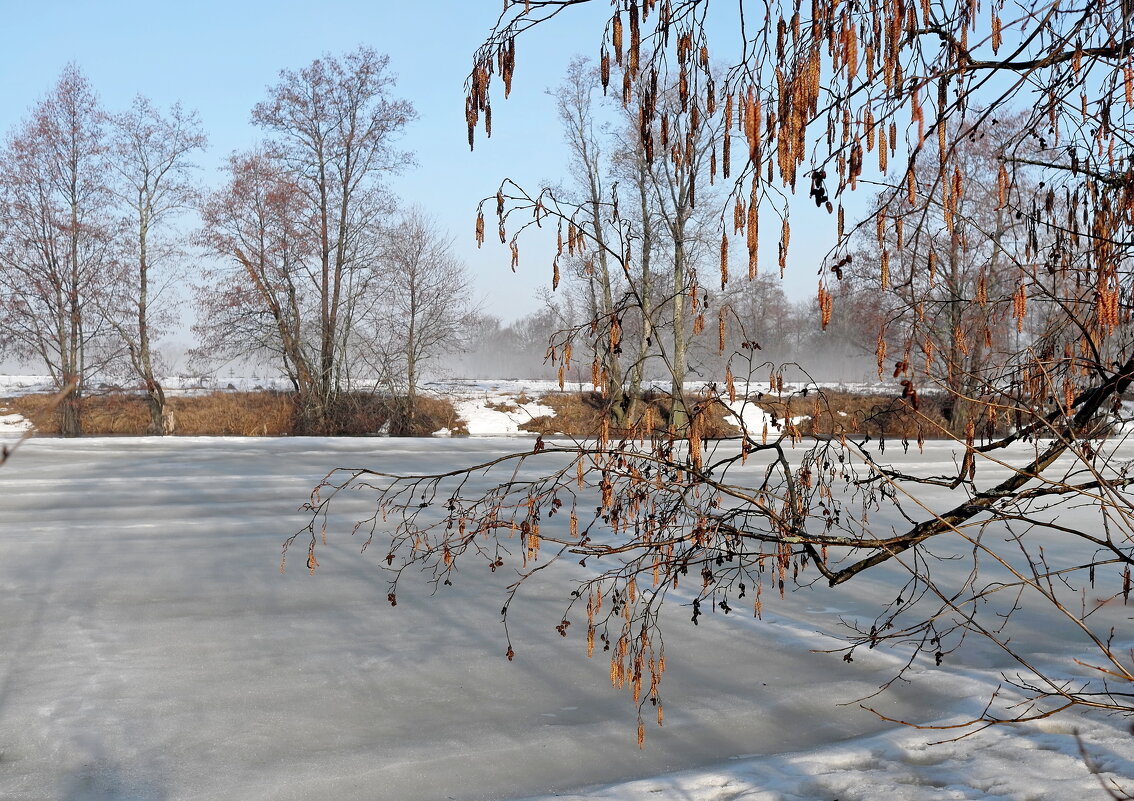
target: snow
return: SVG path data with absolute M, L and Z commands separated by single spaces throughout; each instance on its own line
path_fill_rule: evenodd
M 429 394 L 451 400 L 459 418 L 465 423 L 469 435 L 474 437 L 495 436 L 513 436 L 524 433 L 519 426 L 538 417 L 555 415 L 555 409 L 530 399 L 560 390 L 557 382 L 542 380 L 455 380 L 429 382 L 423 389 Z M 433 435 L 444 437 L 452 433 L 445 429 Z M 526 399 L 522 403 L 516 399 Z
M 984 800 L 1100 798 L 1099 784 L 1084 779 L 1085 770 L 1075 742 L 1073 726 L 1066 722 L 1047 722 L 1034 725 L 987 731 L 979 739 L 926 745 L 923 738 L 905 731 L 893 731 L 806 751 L 738 759 L 714 769 L 702 769 L 604 787 L 587 792 L 556 795 L 562 801 L 601 799 L 605 801 L 641 801 L 659 798 L 677 798 L 698 801 L 813 801 L 817 799 L 912 799 L 942 801 L 949 799 L 980 799 Z M 1131 768 L 1130 735 L 1076 719 L 1082 737 L 1092 739 L 1095 762 L 1128 775 Z
M 760 437 L 769 432 L 774 436 L 776 432 L 776 417 L 745 397 L 738 397 L 736 401 L 724 403 L 732 413 L 727 421 L 737 425 L 749 437 Z
M 1134 401 L 1122 401 L 1117 416 L 1115 430 L 1129 434 L 1134 434 Z
M 835 609 L 849 618 L 865 615 L 880 587 L 863 582 L 834 592 L 817 585 L 765 603 L 764 619 L 714 613 L 691 627 L 686 609 L 673 605 L 666 642 L 665 727 L 648 726 L 645 750 L 637 749 L 633 706 L 628 694 L 609 688 L 605 659 L 587 660 L 580 636 L 559 637 L 554 630 L 564 607 L 565 585 L 541 573 L 515 606 L 510 628 L 516 659 L 509 663 L 498 609 L 512 574 L 471 565 L 439 592 L 410 575 L 390 608 L 378 548 L 361 557 L 348 522 L 369 507 L 365 493 L 348 499 L 334 519 L 314 576 L 305 571 L 302 545 L 281 574 L 279 545 L 306 520 L 297 507 L 320 477 L 337 465 L 419 472 L 484 461 L 518 445 L 503 439 L 134 438 L 30 439 L 0 471 L 0 643 L 0 797 L 7 799 L 401 799 L 562 799 L 760 801 L 1101 798 L 1102 792 L 1079 758 L 1074 730 L 1104 772 L 1134 778 L 1134 742 L 1123 719 L 1083 714 L 988 730 L 959 741 L 928 745 L 954 735 L 890 724 L 855 703 L 894 675 L 903 655 L 880 649 L 857 654 L 852 664 L 820 651 L 836 643 L 819 630 Z M 995 648 L 978 646 L 939 667 L 917 661 L 910 680 L 867 702 L 889 717 L 943 725 L 976 715 L 1011 664 Z M 1045 621 L 1041 609 L 1020 642 L 1044 662 L 1068 663 L 1084 643 Z M 898 457 L 924 466 L 952 458 L 944 445 Z M 1115 645 L 1130 648 L 1129 612 Z
M 282 376 L 266 375 L 186 375 L 167 375 L 161 379 L 163 389 L 170 395 L 184 395 L 201 394 L 220 390 L 249 391 L 261 389 L 286 391 L 289 387 L 288 382 Z M 55 385 L 49 375 L 0 374 L 0 397 L 32 393 L 55 392 Z M 88 391 L 97 392 L 105 390 L 125 390 L 142 391 L 136 382 L 121 382 L 111 378 L 101 380 L 96 378 L 87 382 Z
M 16 413 L 6 413 L 0 407 L 0 435 L 8 435 L 14 433 L 21 433 L 33 427 L 27 419 Z
M 49 391 L 52 386 L 52 380 L 48 375 L 0 374 L 0 395 L 8 396 L 22 393 Z
M 451 379 L 427 383 L 425 388 L 441 396 L 456 393 L 501 392 L 514 395 L 525 393 L 537 395 L 560 391 L 558 382 L 550 380 L 528 379 Z M 778 393 L 768 382 L 735 380 L 734 386 L 739 396 L 750 395 L 755 399 L 762 393 L 778 397 L 801 392 L 818 386 L 833 391 L 866 394 L 901 392 L 901 388 L 895 381 L 814 383 L 794 382 L 784 382 L 782 393 Z M 706 386 L 722 388 L 723 382 L 685 381 L 684 388 L 686 393 L 692 394 L 702 391 Z M 570 392 L 584 392 L 593 390 L 590 381 L 565 383 L 563 390 Z M 664 391 L 670 391 L 671 382 L 667 380 L 645 381 L 646 388 Z
M 555 412 L 553 408 L 537 402 L 515 403 L 511 395 L 498 392 L 482 397 L 457 400 L 454 404 L 458 417 L 464 421 L 471 436 L 491 436 L 514 435 L 520 433 L 520 424 L 542 416 L 554 416 Z

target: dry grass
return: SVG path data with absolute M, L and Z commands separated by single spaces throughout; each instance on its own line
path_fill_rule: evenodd
M 341 396 L 333 415 L 337 427 L 330 434 L 348 436 L 364 436 L 380 431 L 386 431 L 393 436 L 428 436 L 442 428 L 447 428 L 455 434 L 468 433 L 464 424 L 458 420 L 455 409 L 449 400 L 417 396 L 412 418 L 408 413 L 404 398 L 364 394 Z
M 923 395 L 916 413 L 905 400 L 892 396 L 813 391 L 805 395 L 754 394 L 748 399 L 775 417 L 781 429 L 792 419 L 800 436 L 862 436 L 915 439 L 941 438 L 947 426 L 947 412 L 938 396 Z M 299 421 L 292 395 L 272 391 L 228 392 L 170 398 L 168 404 L 175 422 L 175 436 L 276 436 L 297 434 Z M 420 396 L 413 417 L 406 414 L 404 399 L 356 393 L 338 399 L 331 435 L 363 436 L 385 431 L 397 436 L 427 436 L 443 427 L 458 435 L 468 433 L 449 400 Z M 563 434 L 583 438 L 597 436 L 610 404 L 598 393 L 555 392 L 537 399 L 556 411 L 554 416 L 541 416 L 520 424 L 522 430 L 548 435 Z M 82 400 L 84 433 L 95 435 L 143 435 L 150 418 L 143 395 L 116 392 L 87 396 Z M 30 420 L 41 434 L 59 433 L 53 394 L 38 394 L 10 398 L 5 405 Z M 636 413 L 638 426 L 613 427 L 609 433 L 614 437 L 643 435 L 645 418 L 652 417 L 654 433 L 665 433 L 671 412 L 670 398 L 664 392 L 645 395 Z M 739 431 L 719 404 L 692 394 L 686 398 L 687 407 L 700 413 L 703 436 L 709 439 L 735 436 Z M 489 405 L 500 410 L 515 410 L 516 404 L 504 400 Z
M 521 401 L 517 398 L 514 402 L 507 400 L 485 401 L 485 408 L 503 413 L 510 413 L 519 412 Z
M 597 392 L 572 393 L 561 392 L 544 395 L 538 402 L 555 410 L 555 416 L 542 416 L 521 424 L 519 429 L 547 435 L 559 433 L 579 437 L 594 437 L 599 431 L 604 417 L 609 413 L 609 402 Z M 638 425 L 628 424 L 623 427 L 611 427 L 611 437 L 638 436 L 646 433 L 644 426 L 647 418 L 653 419 L 652 433 L 665 433 L 672 410 L 671 398 L 663 393 L 646 393 L 634 414 Z M 736 436 L 738 428 L 726 420 L 727 411 L 716 404 L 706 404 L 694 395 L 686 396 L 687 409 L 700 408 L 703 436 L 710 438 Z
M 467 435 L 468 431 L 464 421 L 458 418 L 456 410 L 451 401 L 446 399 L 428 398 L 419 398 L 414 432 L 414 436 L 427 436 L 442 428 L 446 428 L 455 435 Z
M 923 396 L 916 411 L 909 404 L 898 397 L 840 392 L 811 392 L 804 395 L 753 394 L 749 400 L 776 418 L 780 428 L 768 432 L 773 437 L 792 419 L 797 419 L 796 428 L 801 436 L 862 436 L 917 439 L 920 434 L 925 439 L 942 438 L 949 423 L 939 398 Z M 555 410 L 555 416 L 540 417 L 520 425 L 521 429 L 547 435 L 559 433 L 579 437 L 594 437 L 599 430 L 609 405 L 598 393 L 577 393 L 563 392 L 544 395 L 539 401 Z M 687 409 L 700 411 L 703 436 L 710 439 L 736 436 L 740 431 L 731 421 L 729 412 L 719 404 L 691 394 L 686 399 Z M 671 411 L 671 402 L 667 395 L 661 393 L 646 395 L 642 401 L 652 409 L 655 433 L 664 433 Z M 612 428 L 611 436 L 638 435 L 641 427 L 636 430 Z M 640 422 L 645 416 L 643 406 L 637 415 Z
M 83 400 L 84 424 L 90 433 L 109 434 L 129 434 L 144 431 L 149 421 L 149 415 L 143 398 L 137 396 L 115 395 L 90 397 Z M 40 434 L 59 434 L 59 423 L 57 412 L 57 397 L 53 394 L 30 394 L 12 398 L 6 401 L 7 408 L 29 420 Z
M 206 395 L 168 398 L 167 405 L 173 416 L 176 435 L 195 436 L 235 436 L 278 435 L 291 433 L 294 423 L 294 407 L 289 396 L 283 393 L 261 392 L 217 392 Z M 109 393 L 85 396 L 81 401 L 84 433 L 94 435 L 143 435 L 150 421 L 146 400 L 142 395 L 123 393 Z M 32 422 L 36 429 L 42 434 L 59 434 L 58 421 L 52 395 L 30 394 L 9 399 L 8 406 Z
M 289 394 L 272 392 L 219 392 L 201 396 L 170 397 L 168 404 L 174 419 L 174 434 L 188 436 L 278 436 L 293 433 L 295 428 L 295 407 Z
M 293 396 L 287 393 L 257 391 L 253 392 L 218 392 L 202 395 L 170 397 L 166 402 L 174 421 L 174 436 L 278 436 L 296 434 L 298 419 Z M 458 420 L 453 405 L 446 400 L 419 397 L 413 421 L 406 420 L 404 404 L 401 400 L 369 395 L 354 395 L 341 398 L 335 411 L 335 429 L 329 433 L 340 435 L 373 435 L 389 424 L 390 433 L 407 436 L 423 436 L 445 427 L 458 434 L 467 432 Z M 144 396 L 128 393 L 88 395 L 82 399 L 83 430 L 88 435 L 144 435 L 149 423 L 149 412 Z M 7 399 L 7 408 L 27 418 L 41 434 L 59 434 L 54 395 L 30 394 Z
M 797 419 L 796 427 L 804 436 L 859 436 L 865 434 L 875 438 L 931 439 L 943 437 L 948 425 L 939 397 L 928 395 L 921 396 L 917 410 L 897 396 L 826 391 L 810 391 L 807 395 L 799 394 L 781 397 L 771 394 L 758 394 L 750 396 L 750 400 L 775 417 L 781 426 L 791 419 Z
M 597 431 L 603 415 L 602 407 L 590 404 L 591 393 L 551 393 L 540 398 L 538 402 L 555 410 L 553 415 L 544 415 L 519 423 L 519 429 L 545 435 L 564 434 L 575 436 L 587 436 Z

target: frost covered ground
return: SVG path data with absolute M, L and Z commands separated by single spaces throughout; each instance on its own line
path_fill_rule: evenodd
M 838 615 L 862 616 L 870 597 L 889 590 L 864 581 L 834 593 L 819 586 L 791 593 L 783 603 L 766 602 L 764 621 L 741 615 L 709 615 L 693 628 L 686 609 L 674 607 L 667 640 L 666 725 L 647 727 L 646 749 L 638 751 L 630 697 L 609 687 L 605 659 L 586 660 L 580 636 L 556 636 L 565 588 L 559 583 L 535 584 L 510 623 L 516 660 L 508 663 L 498 614 L 507 574 L 472 567 L 432 598 L 427 585 L 405 584 L 393 609 L 374 552 L 362 557 L 347 533 L 350 514 L 367 508 L 364 496 L 344 507 L 314 576 L 303 569 L 301 552 L 285 573 L 279 572 L 280 541 L 305 521 L 297 506 L 325 472 L 341 465 L 416 472 L 484 460 L 517 444 L 507 440 L 90 438 L 76 441 L 32 438 L 0 472 L 0 799 L 194 799 L 614 799 L 618 801 L 851 801 L 957 799 L 1103 799 L 1080 758 L 1072 732 L 1077 729 L 1102 770 L 1134 778 L 1134 741 L 1123 719 L 1078 715 L 984 732 L 959 742 L 927 745 L 945 736 L 886 723 L 853 703 L 893 675 L 901 655 L 862 651 L 850 664 L 818 651 L 835 643 L 818 630 Z M 943 724 L 976 715 L 1010 664 L 997 650 L 977 644 L 963 659 L 915 664 L 911 679 L 871 702 L 890 717 Z M 1036 612 L 1019 642 L 1042 662 L 1065 663 L 1084 646 Z M 1127 610 L 1120 610 L 1119 644 L 1134 645 Z M 929 446 L 917 461 L 949 459 L 944 446 Z

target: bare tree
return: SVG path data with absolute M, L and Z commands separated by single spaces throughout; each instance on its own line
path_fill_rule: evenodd
M 859 304 L 871 308 L 872 314 L 846 310 L 872 328 L 858 337 L 874 349 L 879 338 L 903 366 L 899 373 L 930 389 L 942 388 L 949 397 L 949 423 L 952 435 L 963 437 L 970 423 L 985 425 L 991 422 L 975 398 L 988 381 L 990 368 L 996 364 L 1011 365 L 1020 346 L 1023 327 L 1011 312 L 1014 296 L 1029 266 L 1023 264 L 1027 226 L 996 182 L 976 180 L 956 201 L 949 225 L 939 219 L 925 219 L 918 205 L 905 198 L 888 198 L 886 208 L 876 209 L 874 229 L 858 228 L 859 248 L 852 260 L 832 272 L 852 285 Z M 1004 116 L 989 132 L 952 131 L 949 139 L 955 142 L 952 159 L 964 176 L 995 176 L 1006 159 L 1019 155 L 1037 156 L 1031 139 L 1016 116 Z M 925 144 L 925 158 L 915 166 L 912 180 L 928 192 L 937 178 L 939 158 L 936 141 Z M 1027 168 L 1014 173 L 1017 194 L 1034 197 L 1036 185 Z M 891 372 L 880 363 L 879 374 Z
M 137 96 L 130 110 L 112 117 L 112 163 L 118 178 L 113 188 L 128 215 L 125 251 L 133 268 L 133 280 L 118 287 L 123 296 L 119 307 L 129 310 L 128 320 L 119 320 L 118 309 L 108 318 L 125 343 L 133 373 L 143 382 L 150 411 L 149 433 L 159 434 L 170 433 L 171 419 L 166 413 L 165 394 L 158 377 L 156 358 L 152 345 L 156 323 L 169 308 L 160 306 L 160 296 L 169 283 L 155 283 L 154 276 L 165 264 L 175 262 L 183 253 L 169 231 L 180 215 L 195 204 L 197 193 L 192 177 L 192 155 L 205 147 L 206 139 L 195 113 L 185 111 L 177 103 L 164 115 L 147 98 Z
M 567 372 L 581 340 L 593 352 L 592 383 L 603 395 L 611 423 L 623 429 L 642 412 L 637 404 L 649 360 L 662 362 L 674 388 L 669 424 L 679 431 L 687 425 L 682 387 L 688 370 L 690 338 L 703 332 L 710 297 L 700 285 L 696 269 L 712 248 L 704 235 L 721 211 L 711 186 L 721 127 L 720 115 L 691 103 L 681 87 L 645 78 L 625 84 L 624 107 L 603 120 L 605 109 L 595 100 L 599 87 L 586 83 L 610 77 L 577 59 L 557 92 L 559 117 L 569 149 L 573 188 L 544 187 L 533 196 L 510 181 L 503 182 L 495 198 L 502 241 L 510 219 L 523 219 L 510 240 L 514 259 L 518 259 L 520 235 L 549 216 L 558 224 L 558 243 L 552 286 L 560 284 L 561 263 L 572 265 L 586 292 L 590 317 L 554 338 L 549 353 Z M 669 160 L 654 159 L 655 148 L 672 154 Z M 477 230 L 483 233 L 483 202 Z
M 18 356 L 41 361 L 59 392 L 71 387 L 59 404 L 60 433 L 68 437 L 82 434 L 82 400 L 87 380 L 116 355 L 106 316 L 119 275 L 114 249 L 116 239 L 113 200 L 106 181 L 108 165 L 104 114 L 86 77 L 73 65 L 66 68 L 52 92 L 33 109 L 31 115 L 8 140 L 0 159 L 0 192 L 3 197 L 0 232 L 0 307 L 5 335 L 0 344 Z
M 406 213 L 384 237 L 377 270 L 379 274 L 376 283 L 377 301 L 370 320 L 383 373 L 392 387 L 404 393 L 405 411 L 398 429 L 407 432 L 413 431 L 419 386 L 423 372 L 438 359 L 463 347 L 476 309 L 471 297 L 471 286 L 465 267 L 452 252 L 452 240 L 440 230 L 437 222 L 418 209 Z
M 672 339 L 672 351 L 663 354 L 671 379 L 672 425 L 676 431 L 685 431 L 689 422 L 684 390 L 688 366 L 689 332 L 698 333 L 703 329 L 708 296 L 701 291 L 697 268 L 698 256 L 705 253 L 703 218 L 699 220 L 697 215 L 708 206 L 705 180 L 716 152 L 716 138 L 720 123 L 698 97 L 698 87 L 680 83 L 662 91 L 651 88 L 652 97 L 642 104 L 641 115 L 644 121 L 657 116 L 657 148 L 668 155 L 651 159 L 653 131 L 645 131 L 646 157 L 651 163 L 654 188 L 671 251 L 669 262 Z M 696 81 L 707 80 L 711 87 L 712 77 L 697 74 Z
M 309 282 L 315 305 L 311 334 L 316 340 L 317 356 L 311 365 L 310 386 L 303 388 L 301 415 L 304 431 L 328 431 L 332 401 L 343 388 L 351 323 L 366 295 L 365 277 L 370 274 L 377 249 L 375 237 L 392 204 L 380 182 L 383 177 L 408 165 L 410 156 L 395 148 L 395 141 L 415 114 L 411 103 L 391 96 L 395 83 L 387 57 L 363 46 L 339 58 L 325 55 L 300 71 L 282 70 L 279 83 L 269 89 L 269 99 L 254 106 L 251 120 L 270 134 L 270 148 L 303 201 L 303 213 L 296 221 L 310 251 Z
M 261 353 L 272 356 L 290 381 L 302 407 L 317 386 L 318 336 L 309 329 L 316 325 L 318 304 L 310 288 L 312 244 L 306 236 L 310 211 L 302 195 L 282 165 L 263 152 L 232 156 L 229 163 L 230 180 L 227 186 L 209 196 L 201 210 L 203 226 L 199 241 L 213 254 L 233 257 L 238 269 L 232 270 L 227 264 L 211 272 L 199 296 L 200 310 L 195 330 L 200 341 L 199 350 L 209 358 L 239 358 Z
M 798 342 L 793 340 L 793 333 L 798 339 L 794 317 L 798 312 L 789 300 L 779 279 L 771 274 L 760 274 L 749 280 L 737 281 L 729 284 L 726 292 L 722 292 L 719 301 L 729 324 L 724 347 L 718 349 L 727 355 L 747 349 L 768 354 L 767 358 L 778 356 L 780 360 L 789 360 L 798 350 Z
M 616 186 L 609 179 L 609 154 L 604 153 L 604 145 L 596 121 L 593 94 L 597 93 L 594 66 L 581 59 L 575 59 L 569 66 L 564 80 L 556 91 L 559 119 L 570 154 L 569 172 L 574 180 L 574 191 L 567 195 L 567 201 L 580 208 L 579 223 L 586 226 L 595 245 L 587 251 L 580 250 L 577 255 L 580 277 L 585 287 L 591 318 L 604 321 L 600 327 L 604 335 L 595 338 L 592 345 L 600 385 L 612 414 L 613 422 L 620 424 L 624 420 L 622 348 L 620 338 L 605 335 L 622 314 L 616 303 L 621 281 L 620 265 L 612 255 L 611 246 L 621 237 L 608 211 L 615 198 Z M 569 251 L 575 251 L 574 223 L 568 221 Z M 553 283 L 557 287 L 559 281 L 557 276 Z M 561 221 L 559 237 L 563 235 Z
M 545 360 L 548 343 L 558 331 L 570 326 L 571 312 L 568 308 L 565 313 L 555 304 L 535 310 L 508 324 L 497 317 L 487 314 L 474 314 L 468 322 L 467 339 L 462 353 L 443 360 L 442 367 L 450 375 L 469 378 L 516 378 L 553 379 L 556 375 L 556 368 Z M 581 374 L 577 368 L 569 375 L 564 375 L 565 380 L 581 383 Z
M 629 244 L 636 251 L 632 259 L 637 269 L 631 284 L 636 300 L 623 310 L 623 327 L 634 339 L 632 359 L 628 369 L 627 392 L 630 400 L 626 417 L 632 420 L 642 415 L 640 404 L 648 367 L 658 350 L 654 343 L 660 332 L 654 329 L 661 321 L 658 311 L 665 302 L 665 296 L 659 297 L 659 286 L 664 283 L 664 276 L 657 274 L 655 262 L 661 260 L 665 225 L 658 212 L 652 159 L 646 149 L 652 131 L 641 126 L 642 97 L 639 93 L 636 103 L 624 109 L 624 123 L 622 137 L 614 156 L 616 174 L 623 189 L 624 215 L 631 220 L 635 238 Z

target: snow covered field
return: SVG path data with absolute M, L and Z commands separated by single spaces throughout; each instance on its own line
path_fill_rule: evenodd
M 853 617 L 877 588 L 864 584 L 836 594 L 815 587 L 766 606 L 765 620 L 718 614 L 688 626 L 688 610 L 675 607 L 667 641 L 666 726 L 647 726 L 646 749 L 638 751 L 630 696 L 609 688 L 606 659 L 586 660 L 580 638 L 555 635 L 566 587 L 556 583 L 515 608 L 511 626 L 517 659 L 508 663 L 498 615 L 506 571 L 464 573 L 434 598 L 427 587 L 405 584 L 393 609 L 373 553 L 360 557 L 345 520 L 367 503 L 353 500 L 313 576 L 298 558 L 279 572 L 280 543 L 305 520 L 295 509 L 321 475 L 339 464 L 415 471 L 476 461 L 508 449 L 506 440 L 90 438 L 76 441 L 32 439 L 0 471 L 0 797 L 7 799 L 475 799 L 538 798 L 829 801 L 833 799 L 1082 799 L 1103 797 L 1079 756 L 1072 733 L 1076 728 L 1104 770 L 1134 778 L 1134 739 L 1121 719 L 1077 715 L 986 732 L 956 743 L 926 745 L 942 736 L 885 723 L 852 703 L 892 676 L 899 657 L 879 650 L 857 654 L 853 663 L 810 651 L 833 644 L 817 630 L 834 605 Z M 893 718 L 944 723 L 976 714 L 1008 663 L 993 650 L 977 647 L 965 661 L 915 666 L 912 681 L 871 702 Z M 1037 619 L 1028 646 L 1047 660 L 1060 659 L 1082 647 Z

